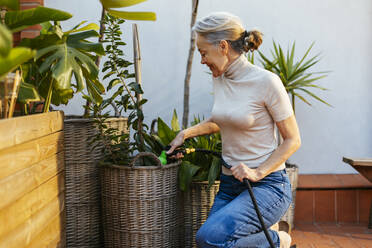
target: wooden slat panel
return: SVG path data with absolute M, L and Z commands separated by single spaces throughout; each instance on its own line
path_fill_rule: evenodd
M 39 186 L 56 175 L 64 169 L 64 154 L 65 153 L 61 152 L 57 154 L 30 167 L 20 171 L 10 176 L 0 180 L 0 210 L 21 197 Z
M 58 246 L 58 243 L 64 243 L 65 237 L 65 211 L 63 211 L 59 216 L 55 217 L 53 221 L 36 236 L 27 247 L 28 248 L 52 247 L 54 248 Z
M 5 225 L 0 225 L 0 239 L 10 232 L 18 226 L 27 221 L 30 217 L 36 213 L 55 198 L 61 193 L 63 193 L 65 189 L 64 175 L 63 171 L 48 181 L 24 196 L 12 204 L 8 205 L 5 209 L 0 210 L 0 223 L 8 223 Z
M 6 149 L 0 150 L 0 180 L 17 172 L 27 167 L 45 159 L 63 150 L 63 145 L 64 135 L 63 131 L 61 131 L 22 144 L 11 147 Z
M 39 233 L 47 227 L 55 217 L 60 216 L 64 209 L 65 204 L 64 201 L 64 194 L 62 193 L 56 198 L 48 204 L 40 211 L 34 215 L 26 222 L 19 226 L 13 230 L 0 240 L 0 247 L 15 248 L 24 247 L 31 243 L 32 240 L 39 235 Z
M 62 111 L 54 111 L 54 112 L 39 114 L 0 120 L 0 150 L 38 138 L 61 130 L 63 129 L 63 123 L 64 117 Z

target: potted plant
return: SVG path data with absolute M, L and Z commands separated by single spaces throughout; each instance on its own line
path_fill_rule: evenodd
M 68 243 L 80 247 L 86 245 L 90 247 L 102 247 L 103 237 L 103 231 L 101 219 L 101 198 L 99 180 L 99 170 L 96 165 L 96 161 L 101 159 L 103 155 L 98 147 L 91 152 L 88 141 L 98 133 L 93 121 L 97 113 L 93 111 L 89 103 L 105 105 L 108 101 L 95 101 L 88 95 L 83 95 L 87 102 L 85 105 L 85 112 L 83 116 L 66 116 L 65 125 L 65 139 L 66 149 L 71 155 L 66 161 L 66 166 L 70 172 L 66 183 L 71 193 L 75 192 L 80 194 L 77 198 L 82 200 L 76 203 L 74 214 L 68 223 L 70 235 L 68 239 Z M 109 57 L 113 52 L 117 52 L 120 58 L 122 54 L 115 48 L 125 44 L 121 38 L 120 24 L 124 22 L 120 18 L 124 19 L 139 20 L 156 20 L 156 15 L 151 12 L 127 12 L 115 10 L 119 8 L 131 6 L 143 2 L 143 0 L 136 0 L 132 1 L 124 0 L 117 1 L 105 0 L 101 0 L 102 8 L 102 15 L 98 42 L 102 44 L 107 44 L 105 50 Z M 124 134 L 129 132 L 128 126 L 127 122 L 128 118 L 122 116 L 120 111 L 115 111 L 115 114 L 110 117 L 105 119 L 105 125 L 109 128 L 115 128 L 117 134 Z M 111 90 L 116 84 L 115 80 L 112 80 L 112 75 L 104 63 L 102 71 L 104 73 L 103 80 L 111 80 L 105 90 L 108 95 Z M 127 67 L 133 64 L 123 59 L 119 62 L 122 72 L 129 78 L 134 76 L 127 72 Z M 121 17 L 115 20 L 109 19 L 107 13 Z M 98 69 L 100 61 L 100 55 L 94 58 Z M 109 104 L 117 110 L 115 101 L 111 100 Z M 115 91 L 111 97 L 115 99 Z M 97 97 L 101 97 L 101 94 L 96 94 Z M 70 194 L 72 200 L 74 195 Z M 82 212 L 86 214 L 79 214 Z
M 181 191 L 179 197 L 180 206 L 179 207 L 179 214 L 180 224 L 179 222 L 181 244 L 185 247 L 196 247 L 195 238 L 196 232 L 205 221 L 212 206 L 219 187 L 219 183 L 218 179 L 221 171 L 221 166 L 220 159 L 209 154 L 199 153 L 189 153 L 183 159 L 179 170 L 178 177 L 179 187 Z M 170 127 L 160 118 L 153 122 L 153 128 L 157 122 L 157 130 L 152 129 L 150 136 L 146 137 L 146 141 L 151 145 L 153 151 L 158 154 L 174 139 L 180 130 L 179 122 L 176 111 L 174 111 Z M 221 151 L 221 138 L 219 133 L 214 134 L 204 135 L 185 140 L 184 146 L 191 148 L 198 148 L 217 151 Z M 190 125 L 195 125 L 201 122 L 199 117 L 195 117 Z
M 0 62 L 0 78 L 6 78 L 1 85 L 2 92 L 9 91 L 8 86 L 10 84 L 5 84 L 5 81 L 9 81 L 7 78 L 7 74 L 12 72 L 18 68 L 18 73 L 22 74 L 21 66 L 22 66 L 28 61 L 36 55 L 36 51 L 29 48 L 19 46 L 12 48 L 13 43 L 12 34 L 32 25 L 39 24 L 48 21 L 57 21 L 69 19 L 72 16 L 66 12 L 43 7 L 39 7 L 26 10 L 19 10 L 19 1 L 2 1 L 1 6 L 1 17 L 0 36 L 1 41 Z M 12 95 L 9 107 L 11 111 L 6 114 L 7 118 L 12 116 L 15 104 L 14 103 L 16 98 L 25 101 L 38 100 L 40 99 L 37 91 L 33 86 L 26 83 L 22 80 L 15 80 L 11 90 L 15 90 Z M 4 96 L 4 100 L 1 105 L 6 109 L 8 109 L 8 96 Z M 21 83 L 18 85 L 18 81 Z
M 134 30 L 134 38 L 135 64 L 136 75 L 129 72 L 128 67 L 133 64 L 123 58 L 124 52 L 119 48 L 126 44 L 119 38 L 121 33 L 119 25 L 125 21 L 108 14 L 105 19 L 107 28 L 106 32 L 106 52 L 108 60 L 104 64 L 103 70 L 105 74 L 104 78 L 110 78 L 108 89 L 113 91 L 113 95 L 99 104 L 92 105 L 90 111 L 96 115 L 94 122 L 98 131 L 95 137 L 91 140 L 92 148 L 100 147 L 103 157 L 99 160 L 102 198 L 102 215 L 105 247 L 178 247 L 177 216 L 177 174 L 179 161 L 171 161 L 166 165 L 162 165 L 145 140 L 147 125 L 143 123 L 144 115 L 141 107 L 148 101 L 142 97 L 143 92 L 140 81 L 139 50 L 138 38 Z M 127 133 L 118 133 L 117 129 L 108 127 L 105 123 L 111 112 L 107 109 L 113 105 L 115 112 L 127 114 L 128 129 L 133 131 L 131 136 Z M 135 76 L 135 81 L 131 82 Z
M 293 42 L 291 49 L 288 49 L 285 53 L 280 45 L 273 41 L 273 51 L 271 51 L 272 59 L 267 58 L 262 52 L 258 51 L 261 63 L 264 68 L 278 75 L 291 99 L 293 110 L 295 113 L 295 102 L 296 98 L 311 106 L 311 104 L 302 93 L 323 103 L 329 106 L 332 106 L 311 90 L 314 89 L 327 90 L 327 89 L 316 84 L 314 82 L 326 77 L 329 72 L 328 71 L 320 72 L 310 72 L 309 70 L 320 61 L 319 54 L 316 55 L 308 59 L 308 56 L 315 42 L 312 43 L 300 60 L 295 61 L 295 42 Z M 282 219 L 290 224 L 291 229 L 293 226 L 296 191 L 298 178 L 298 166 L 287 161 L 286 164 L 286 168 L 292 187 L 292 196 L 293 200 L 288 210 Z M 248 55 L 248 60 L 252 63 L 254 63 L 254 53 Z M 279 144 L 281 138 L 278 130 Z M 316 74 L 320 76 L 313 76 Z

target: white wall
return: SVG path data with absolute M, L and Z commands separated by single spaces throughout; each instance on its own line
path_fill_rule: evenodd
M 342 161 L 342 156 L 363 157 L 372 157 L 372 47 L 372 1 L 368 0 L 355 1 L 351 0 L 266 0 L 258 1 L 236 0 L 232 1 L 218 0 L 201 0 L 199 7 L 199 18 L 213 11 L 228 11 L 241 17 L 248 30 L 254 27 L 259 28 L 265 35 L 261 51 L 267 54 L 272 45 L 272 38 L 285 46 L 296 39 L 297 54 L 301 56 L 312 41 L 316 41 L 313 53 L 322 52 L 322 61 L 313 69 L 317 71 L 332 70 L 330 76 L 318 83 L 331 90 L 317 93 L 334 106 L 331 108 L 312 99 L 312 107 L 297 102 L 297 118 L 302 138 L 302 147 L 289 159 L 300 166 L 300 173 L 354 173 L 355 171 Z M 182 118 L 184 77 L 189 46 L 191 1 L 169 0 L 150 0 L 142 4 L 127 9 L 130 10 L 144 10 L 157 12 L 157 22 L 139 22 L 139 27 L 143 64 L 143 86 L 145 93 L 144 97 L 150 99 L 145 108 L 145 118 L 149 122 L 158 115 L 169 123 L 173 108 L 177 109 L 180 119 Z M 210 77 L 207 73 L 207 67 L 200 65 L 200 55 L 195 53 L 191 82 L 191 117 L 195 114 L 209 116 L 213 101 L 211 93 L 212 87 Z M 71 20 L 64 22 L 64 27 L 68 28 L 84 20 L 98 23 L 101 7 L 98 0 L 45 0 L 45 6 L 66 10 L 74 15 Z M 81 114 L 83 102 L 80 97 L 75 97 L 67 106 L 59 107 L 69 114 Z M 128 59 L 132 59 L 131 38 L 131 20 L 124 25 L 123 31 L 128 45 L 126 49 Z

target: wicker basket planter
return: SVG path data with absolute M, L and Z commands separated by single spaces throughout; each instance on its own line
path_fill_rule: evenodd
M 180 228 L 180 234 L 182 247 L 189 248 L 196 247 L 195 237 L 198 230 L 201 226 L 206 220 L 208 216 L 210 210 L 214 202 L 214 199 L 218 191 L 220 182 L 216 181 L 208 191 L 208 181 L 201 182 L 192 182 L 190 189 L 186 192 L 181 192 L 182 203 L 182 207 L 180 213 Z
M 96 135 L 97 131 L 95 127 L 92 119 L 86 119 L 75 117 L 67 116 L 64 122 L 64 128 L 66 179 L 66 237 L 67 247 L 92 248 L 101 248 L 103 243 L 103 234 L 101 222 L 99 171 L 95 161 L 99 161 L 102 157 L 99 146 L 92 152 L 89 144 L 89 140 Z M 108 127 L 116 128 L 121 132 L 127 132 L 127 118 L 109 118 L 107 122 Z
M 294 226 L 294 217 L 295 207 L 296 195 L 296 191 L 298 183 L 298 170 L 299 170 L 297 165 L 293 164 L 286 163 L 286 170 L 291 184 L 292 196 L 292 202 L 289 208 L 281 220 L 283 220 L 289 223 L 290 224 L 290 228 L 293 228 Z
M 172 164 L 162 165 L 155 155 L 151 153 L 140 153 L 134 159 L 130 166 L 121 166 L 105 163 L 100 163 L 102 194 L 102 213 L 104 232 L 104 242 L 106 248 L 113 248 L 132 247 L 130 248 L 151 247 L 174 248 L 179 246 L 177 223 L 177 175 L 180 161 Z M 155 162 L 153 166 L 141 166 L 140 158 L 144 156 L 152 156 Z

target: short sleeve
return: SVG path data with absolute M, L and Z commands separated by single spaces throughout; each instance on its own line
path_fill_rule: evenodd
M 282 82 L 278 76 L 273 73 L 270 78 L 266 83 L 266 90 L 265 88 L 266 94 L 264 100 L 266 107 L 270 113 L 274 121 L 277 122 L 284 120 L 293 115 L 293 110 L 290 101 L 289 97 Z

